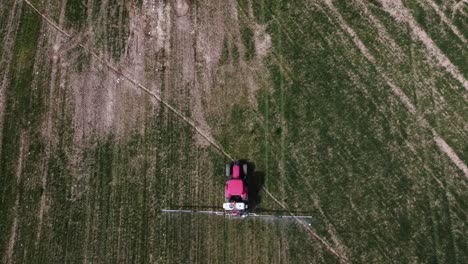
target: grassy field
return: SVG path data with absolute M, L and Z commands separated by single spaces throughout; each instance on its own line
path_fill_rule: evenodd
M 0 228 L 0 258 L 2 263 L 464 263 L 468 262 L 468 168 L 468 3 L 464 0 L 341 0 L 275 1 L 255 0 L 219 1 L 200 0 L 80 1 L 13 0 L 0 4 Z M 302 222 L 292 219 L 229 219 L 214 215 L 160 214 L 162 208 L 217 209 L 223 201 L 224 165 L 231 158 L 252 161 L 262 186 L 256 211 L 265 213 L 311 215 L 313 220 Z

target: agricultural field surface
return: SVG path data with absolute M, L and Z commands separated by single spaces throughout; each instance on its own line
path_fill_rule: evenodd
M 468 263 L 468 0 L 457 0 L 13 0 L 0 0 L 0 263 L 343 263 Z M 249 186 L 256 213 L 280 216 L 311 215 L 311 219 L 283 218 L 278 217 L 234 219 L 216 215 L 164 213 L 160 209 L 220 210 L 224 201 L 225 165 L 233 159 L 247 160 L 256 186 Z

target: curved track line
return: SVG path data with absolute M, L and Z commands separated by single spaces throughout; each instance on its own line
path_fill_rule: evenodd
M 191 120 L 185 116 L 177 109 L 165 101 L 159 96 L 138 82 L 128 75 L 118 70 L 109 62 L 99 56 L 88 47 L 81 43 L 77 45 L 85 50 L 95 58 L 114 72 L 122 77 L 157 100 L 192 127 L 213 146 L 229 159 L 233 162 L 234 158 L 230 155 L 218 144 L 203 131 L 197 127 L 197 125 Z M 302 226 L 329 251 L 344 263 L 349 263 L 348 259 L 337 252 L 322 238 L 302 220 L 292 212 L 265 188 L 261 187 L 270 198 L 271 198 L 279 205 L 288 212 L 288 214 L 298 222 Z M 41 13 L 38 9 L 27 0 L 23 1 L 34 10 L 38 14 L 50 25 L 62 34 L 72 40 L 72 36 L 58 26 L 50 19 L 45 15 Z
M 437 14 L 441 17 L 441 19 L 452 31 L 464 44 L 467 44 L 467 41 L 463 34 L 459 31 L 457 27 L 453 24 L 451 22 L 446 16 L 444 13 L 434 1 L 430 0 L 422 0 L 423 1 L 424 1 L 434 9 Z M 417 0 L 418 2 L 421 1 L 421 0 Z
M 301 219 L 297 216 L 292 213 L 288 208 L 273 196 L 267 189 L 263 188 L 264 191 L 279 205 L 286 211 L 289 213 L 292 218 L 293 218 L 302 226 L 315 238 L 323 244 L 323 246 L 337 257 L 344 263 L 349 263 L 349 260 L 345 257 L 340 254 L 322 238 L 306 223 Z
M 18 217 L 19 219 L 18 213 L 20 206 L 20 191 L 17 192 L 14 205 L 12 214 L 13 218 L 13 222 L 11 227 L 9 236 L 8 245 L 6 248 L 6 252 L 3 258 L 4 263 L 14 263 L 13 259 L 15 246 L 17 241 L 16 238 L 18 230 Z M 29 151 L 25 150 L 27 143 L 26 135 L 25 131 L 21 132 L 18 158 L 16 172 L 16 186 L 19 186 L 21 181 L 21 177 L 23 173 L 24 163 L 24 153 Z
M 13 59 L 13 52 L 5 52 L 13 50 L 16 38 L 16 33 L 19 27 L 19 22 L 15 21 L 20 19 L 22 12 L 22 1 L 14 1 L 9 13 L 8 21 L 5 26 L 6 26 L 4 36 L 1 43 L 2 47 L 0 50 L 0 65 L 4 70 L 0 76 L 0 138 L 3 138 L 4 117 L 6 105 L 6 94 L 7 86 L 9 83 L 9 79 L 10 65 Z M 0 141 L 0 154 L 1 152 L 3 143 Z
M 431 131 L 434 140 L 439 149 L 448 156 L 448 157 L 464 174 L 468 180 L 468 166 L 460 159 L 456 153 L 436 131 L 425 118 L 417 113 L 416 107 L 412 104 L 410 100 L 400 87 L 393 83 L 393 81 L 384 71 L 381 67 L 377 65 L 375 57 L 371 53 L 355 32 L 346 22 L 337 9 L 336 9 L 331 0 L 324 0 L 330 10 L 338 21 L 338 23 L 342 28 L 351 38 L 360 51 L 368 61 L 372 63 L 376 69 L 376 70 L 383 78 L 392 91 L 400 100 L 411 114 L 412 114 L 418 118 L 421 125 L 427 128 Z M 468 89 L 468 82 L 465 81 L 467 86 L 464 87 Z
M 454 20 L 454 16 L 456 15 L 457 11 L 460 11 L 461 14 L 466 16 L 466 13 L 462 10 L 463 6 L 463 4 L 468 4 L 468 0 L 461 0 L 457 3 L 453 4 L 451 8 L 452 12 L 451 16 L 451 20 Z
M 410 28 L 414 36 L 425 46 L 428 53 L 442 66 L 457 80 L 459 81 L 466 91 L 468 91 L 468 82 L 460 71 L 440 49 L 426 31 L 421 28 L 411 13 L 404 5 L 401 0 L 379 0 L 383 7 L 383 10 L 390 14 L 397 22 L 405 22 Z M 326 2 L 331 4 L 331 0 L 326 0 Z

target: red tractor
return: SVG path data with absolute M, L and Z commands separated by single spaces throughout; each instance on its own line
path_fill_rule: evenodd
M 247 216 L 246 212 L 248 208 L 248 167 L 246 163 L 242 164 L 236 161 L 226 165 L 226 175 L 228 178 L 225 188 L 225 202 L 223 205 L 226 214 L 232 216 Z
M 258 217 L 267 219 L 270 218 L 313 218 L 310 216 L 303 216 L 293 215 L 291 211 L 286 211 L 282 214 L 274 215 L 264 215 L 251 212 L 252 208 L 249 208 L 249 199 L 248 180 L 250 176 L 252 186 L 255 185 L 255 176 L 254 169 L 248 166 L 246 162 L 234 161 L 226 165 L 226 175 L 228 179 L 225 186 L 225 191 L 223 207 L 224 211 L 206 211 L 193 209 L 193 207 L 188 207 L 182 206 L 177 209 L 162 209 L 161 212 L 168 213 L 178 213 L 201 214 L 212 214 L 221 216 L 238 217 Z M 251 198 L 255 196 L 255 191 L 252 191 Z

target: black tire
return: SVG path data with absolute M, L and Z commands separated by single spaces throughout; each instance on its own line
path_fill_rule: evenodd
M 226 177 L 229 177 L 231 174 L 231 168 L 230 164 L 226 164 Z

